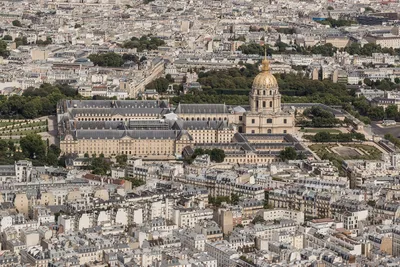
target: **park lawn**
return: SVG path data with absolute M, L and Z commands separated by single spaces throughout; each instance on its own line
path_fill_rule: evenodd
M 31 134 L 35 134 L 43 132 L 46 132 L 46 130 L 45 128 L 41 128 L 41 129 L 28 130 L 16 131 L 11 133 L 12 136 L 19 136 Z M 0 132 L 0 136 L 10 136 L 10 132 Z
M 20 140 L 18 139 L 14 139 L 4 138 L 0 138 L 0 140 L 3 140 L 7 142 L 11 142 L 10 141 L 14 143 L 14 144 L 18 144 Z
M 330 153 L 324 148 L 329 148 L 336 147 L 336 145 L 328 144 L 315 144 L 308 147 L 313 151 L 321 158 L 328 158 L 332 157 L 340 161 L 352 159 L 369 160 L 380 160 L 382 155 L 381 151 L 373 146 L 360 144 L 343 144 L 342 142 L 342 146 L 357 148 L 370 154 L 365 154 L 354 157 L 351 157 L 340 155 L 336 153 Z
M 0 128 L 1 128 L 14 125 L 13 126 L 15 127 L 12 127 L 13 129 L 26 128 L 38 126 L 47 126 L 47 121 L 45 120 L 41 120 L 43 121 L 39 121 L 33 122 L 35 121 L 30 121 L 24 122 L 26 121 L 21 122 L 9 121 L 0 121 Z M 9 129 L 10 129 L 10 127 L 6 128 Z
M 357 144 L 353 144 L 348 146 L 353 147 L 366 151 L 366 152 L 370 154 L 368 155 L 363 156 L 368 158 L 365 159 L 376 160 L 380 160 L 382 156 L 382 152 L 378 149 L 375 147 L 369 145 Z
M 13 125 L 14 123 L 14 125 L 18 124 L 18 122 L 14 122 L 10 121 L 12 122 L 8 121 L 0 121 L 0 127 L 5 127 L 6 126 Z
M 36 126 L 30 126 L 18 128 L 18 127 L 11 129 L 13 130 L 16 132 L 22 132 L 32 130 L 40 130 L 40 132 L 46 131 L 47 127 L 47 125 L 40 125 Z M 10 132 L 11 128 L 6 129 L 2 128 L 4 129 L 0 129 L 0 133 L 6 134 Z M 32 127 L 37 127 L 39 128 L 32 129 Z M 25 126 L 24 124 L 23 126 Z
M 306 129 L 302 129 L 299 131 L 306 133 L 315 133 L 324 132 L 328 132 L 332 134 L 337 134 L 341 133 L 341 131 L 336 129 L 330 128 L 304 128 Z

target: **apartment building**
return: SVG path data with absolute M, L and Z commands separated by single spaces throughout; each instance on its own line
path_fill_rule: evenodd
M 172 221 L 177 225 L 180 227 L 186 228 L 190 228 L 195 226 L 196 225 L 201 221 L 205 220 L 209 220 L 213 218 L 213 211 L 210 209 L 202 209 L 182 208 L 174 208 L 173 213 Z
M 239 257 L 239 255 L 237 251 L 230 248 L 228 242 L 224 240 L 220 240 L 222 241 L 218 241 L 210 243 L 206 243 L 205 250 L 208 254 L 217 260 L 217 267 L 233 267 L 237 266 L 236 261 Z

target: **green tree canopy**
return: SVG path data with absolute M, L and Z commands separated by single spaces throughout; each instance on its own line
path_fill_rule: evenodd
M 13 20 L 12 23 L 13 26 L 18 27 L 22 27 L 22 25 L 20 21 L 18 20 Z
M 95 155 L 93 155 L 93 157 L 91 160 L 90 169 L 91 169 L 93 174 L 100 175 L 106 175 L 110 172 L 111 168 L 111 164 L 109 160 L 104 158 L 105 157 L 95 157 Z
M 7 43 L 2 40 L 0 40 L 0 56 L 4 58 L 7 58 L 8 57 L 10 53 L 7 49 Z
M 168 79 L 161 77 L 160 77 L 146 85 L 145 88 L 148 89 L 153 89 L 157 90 L 158 93 L 164 93 L 167 91 L 169 84 L 170 83 Z
M 123 44 L 123 47 L 126 48 L 131 49 L 136 48 L 138 52 L 142 52 L 145 50 L 154 50 L 158 49 L 159 46 L 161 46 L 165 45 L 165 42 L 161 39 L 156 37 L 143 35 L 140 39 L 135 37 L 133 37 L 128 41 Z
M 293 160 L 297 159 L 297 152 L 294 147 L 286 147 L 284 150 L 280 151 L 279 158 L 284 161 L 289 160 Z
M 20 139 L 20 146 L 22 150 L 22 151 L 27 158 L 33 159 L 37 159 L 41 160 L 45 159 L 46 153 L 46 145 L 43 141 L 40 135 L 34 134 L 29 134 Z
M 116 160 L 119 166 L 124 167 L 126 166 L 127 162 L 127 155 L 125 154 L 121 154 L 123 155 L 118 155 L 116 156 Z
M 393 119 L 397 118 L 399 114 L 398 110 L 398 106 L 394 104 L 393 105 L 389 105 L 385 110 L 386 116 L 388 119 Z
M 87 57 L 92 61 L 94 65 L 108 67 L 118 67 L 122 66 L 124 62 L 121 55 L 117 54 L 113 52 L 109 52 L 109 53 L 96 54 L 92 54 Z
M 12 36 L 8 35 L 4 35 L 3 38 L 3 40 L 12 40 Z

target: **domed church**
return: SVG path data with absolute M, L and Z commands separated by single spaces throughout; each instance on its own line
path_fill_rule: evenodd
M 239 117 L 239 125 L 242 124 L 241 128 L 244 133 L 267 134 L 272 134 L 293 133 L 295 120 L 294 115 L 294 111 L 290 109 L 283 110 L 281 106 L 281 96 L 276 78 L 271 74 L 269 62 L 265 57 L 262 63 L 262 70 L 255 78 L 252 85 L 252 89 L 249 96 L 250 110 L 243 113 L 242 119 Z

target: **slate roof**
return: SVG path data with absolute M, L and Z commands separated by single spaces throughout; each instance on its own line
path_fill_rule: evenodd
M 193 129 L 199 130 L 203 129 L 210 130 L 218 130 L 228 128 L 228 123 L 225 121 L 185 121 L 179 120 L 181 121 L 176 121 L 172 127 L 173 129 L 182 130 L 180 129 L 189 130 L 195 130 Z
M 178 105 L 175 111 L 176 114 L 226 114 L 228 113 L 228 109 L 226 105 L 224 104 L 178 104 Z
M 169 127 L 169 123 L 164 120 L 132 120 L 128 122 L 128 125 L 129 129 L 146 130 L 144 129 L 151 130 L 167 130 L 171 127 Z
M 118 121 L 77 121 L 75 122 L 71 121 L 71 128 L 74 129 L 122 129 L 126 128 L 124 122 Z
M 75 108 L 71 110 L 71 115 L 74 117 L 78 115 L 79 114 L 102 115 L 107 116 L 120 115 L 125 116 L 139 114 L 144 115 L 142 114 L 147 114 L 156 115 L 165 113 L 168 110 L 161 108 L 103 108 L 99 109 L 93 108 Z
M 176 132 L 172 130 L 159 130 L 155 131 L 143 130 L 75 130 L 74 135 L 75 139 L 119 139 L 125 137 L 129 137 L 133 139 L 176 139 Z
M 169 104 L 165 101 L 151 100 L 64 100 L 68 108 L 84 108 L 88 109 L 107 108 L 167 108 Z

